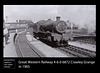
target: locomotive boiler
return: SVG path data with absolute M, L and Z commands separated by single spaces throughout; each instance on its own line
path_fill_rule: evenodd
M 67 26 L 66 22 L 61 20 L 60 21 L 60 17 L 56 17 L 56 21 L 51 20 L 51 19 L 46 20 L 42 20 L 34 24 L 33 29 L 34 37 L 38 38 L 39 39 L 44 42 L 45 42 L 49 45 L 54 46 L 52 47 L 66 46 L 68 45 L 68 41 L 70 38 L 71 37 L 67 34 L 65 34 L 65 33 Z

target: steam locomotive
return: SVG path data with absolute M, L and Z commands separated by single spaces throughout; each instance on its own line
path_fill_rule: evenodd
M 71 38 L 71 35 L 69 34 L 65 34 L 65 33 L 67 26 L 66 22 L 62 20 L 60 20 L 60 17 L 56 17 L 56 21 L 50 20 L 52 19 L 38 21 L 38 22 L 33 25 L 33 31 L 34 37 L 40 40 L 53 47 L 57 47 L 66 46 L 68 45 L 68 40 L 72 39 Z

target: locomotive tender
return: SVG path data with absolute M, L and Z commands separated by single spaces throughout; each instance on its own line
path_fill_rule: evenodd
M 46 20 L 42 20 L 38 22 L 33 25 L 33 31 L 34 37 L 38 38 L 42 41 L 47 43 L 49 45 L 53 47 L 67 46 L 68 44 L 68 40 L 72 38 L 71 37 L 70 34 L 65 34 L 65 33 L 67 26 L 66 22 L 61 20 L 60 21 L 60 17 L 56 17 L 56 21 L 54 21 L 50 19 Z

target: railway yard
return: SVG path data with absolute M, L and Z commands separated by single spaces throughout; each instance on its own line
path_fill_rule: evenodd
M 80 43 L 82 42 L 75 41 L 77 42 L 73 41 L 69 41 L 68 44 L 68 46 L 66 47 L 54 47 L 50 46 L 43 42 L 42 42 L 39 40 L 33 37 L 29 32 L 25 31 L 19 31 L 17 35 L 16 36 L 14 32 L 12 32 L 10 33 L 9 44 L 4 46 L 4 57 L 96 57 L 96 45 L 92 44 Z
M 8 56 L 9 58 L 10 51 L 11 49 L 13 55 L 13 51 L 15 52 L 16 52 L 16 56 L 19 57 L 96 57 L 96 32 L 94 31 L 92 35 L 88 34 L 88 33 L 86 28 L 82 29 L 79 29 L 78 26 L 77 26 L 71 22 L 65 22 L 65 21 L 60 19 L 60 16 L 57 16 L 55 21 L 50 19 L 45 20 L 41 20 L 35 23 L 31 22 L 33 21 L 28 21 L 24 22 L 20 20 L 16 22 L 12 23 L 6 23 L 6 25 L 10 24 L 11 25 L 7 28 L 9 33 L 7 35 L 11 34 L 10 35 L 10 43 L 4 46 L 4 57 Z M 5 56 L 6 52 L 9 52 L 8 55 Z M 14 48 L 13 49 L 13 50 L 10 48 Z M 8 46 L 9 45 L 11 46 Z M 9 47 L 6 47 L 7 46 Z M 8 49 L 5 49 L 6 48 Z
M 4 8 L 3 27 L 3 57 L 22 57 L 20 58 L 29 57 L 39 58 L 48 57 L 61 57 L 66 58 L 70 57 L 79 58 L 83 57 L 87 58 L 95 58 L 96 56 L 96 17 L 95 19 L 96 13 L 96 5 L 29 5 L 31 6 L 25 5 L 10 5 L 4 5 L 3 8 Z
M 96 56 L 97 51 L 96 42 L 96 6 L 95 4 L 91 5 L 47 5 L 43 4 L 45 5 L 3 5 L 3 51 L 3 56 L 2 65 L 3 69 L 31 69 L 35 70 L 36 69 L 41 69 L 43 65 L 44 66 L 50 70 L 51 70 L 51 68 L 55 69 L 57 67 L 60 69 L 61 66 L 65 66 L 64 68 L 68 70 L 69 69 L 73 70 L 72 69 L 72 68 L 76 70 L 77 68 L 79 71 L 79 68 L 86 69 L 90 68 L 92 70 L 97 67 L 96 66 L 95 64 L 96 62 L 95 58 L 96 60 L 97 54 Z M 43 66 L 43 70 L 46 70 L 45 67 L 44 68 Z M 89 67 L 91 66 L 92 68 Z

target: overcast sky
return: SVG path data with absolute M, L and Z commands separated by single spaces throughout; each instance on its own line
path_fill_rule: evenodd
M 9 22 L 13 21 L 14 23 L 17 19 L 28 20 L 33 20 L 31 21 L 36 22 L 40 20 L 45 20 L 50 19 L 55 20 L 56 15 L 57 16 L 60 16 L 61 18 L 61 20 L 65 20 L 65 21 L 69 20 L 80 26 L 88 25 L 86 26 L 91 27 L 95 28 L 94 27 L 96 24 L 96 6 L 94 5 L 5 5 L 3 6 L 4 14 L 4 20 L 7 15 L 8 17 L 8 22 Z

